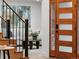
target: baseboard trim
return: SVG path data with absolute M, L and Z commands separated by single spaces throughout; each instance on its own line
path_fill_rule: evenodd
M 50 57 L 55 57 L 56 59 L 55 50 L 53 50 L 52 52 L 51 50 Z M 77 54 L 77 59 L 79 59 L 79 54 Z

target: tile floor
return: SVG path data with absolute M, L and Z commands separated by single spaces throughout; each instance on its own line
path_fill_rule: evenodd
M 35 49 L 37 50 L 29 50 L 29 59 L 59 59 L 57 58 L 49 58 L 45 57 L 40 54 L 40 49 Z

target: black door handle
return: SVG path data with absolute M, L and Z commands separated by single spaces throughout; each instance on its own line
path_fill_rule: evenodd
M 56 24 L 56 29 L 58 29 L 58 24 Z

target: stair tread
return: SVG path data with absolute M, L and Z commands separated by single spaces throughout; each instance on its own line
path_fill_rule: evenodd
M 1 31 L 0 34 L 3 34 Z
M 9 39 L 6 38 L 0 38 L 0 40 L 5 41 Z
M 0 38 L 0 41 L 9 41 L 9 39 L 7 38 Z M 11 38 L 10 43 L 16 44 L 16 40 L 12 39 Z M 13 43 L 13 41 L 14 41 L 14 42 Z
M 0 38 L 0 39 L 4 40 L 2 39 L 6 40 L 10 40 L 7 38 Z M 12 40 L 16 41 L 16 39 L 9 39 Z

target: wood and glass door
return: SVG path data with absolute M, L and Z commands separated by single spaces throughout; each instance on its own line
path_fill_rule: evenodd
M 60 57 L 68 59 L 76 59 L 77 53 L 77 1 L 75 0 L 56 0 L 55 3 L 55 9 L 56 7 L 55 12 L 56 10 L 55 15 L 55 55 L 56 57 Z

